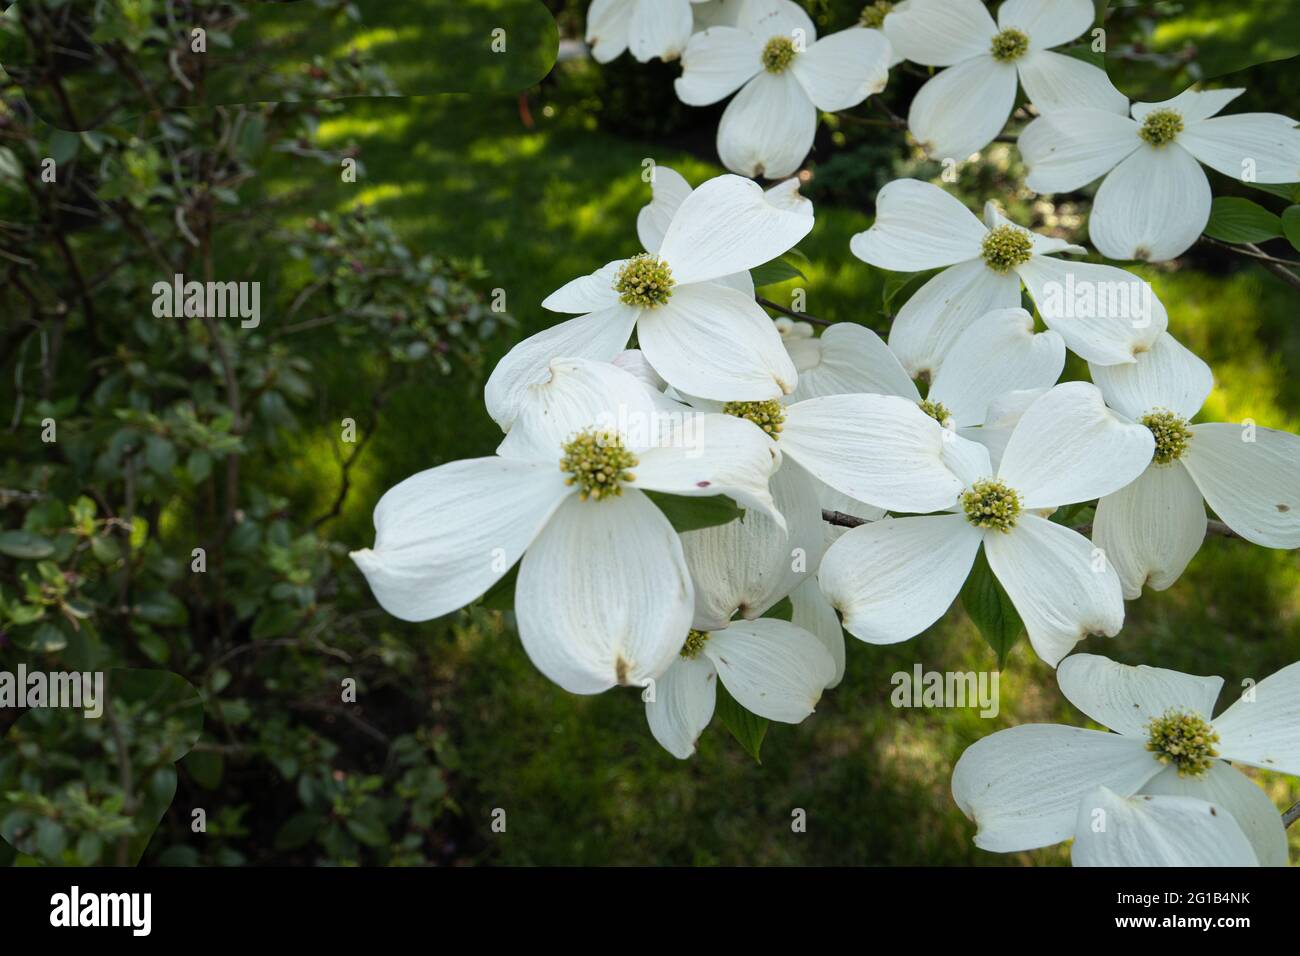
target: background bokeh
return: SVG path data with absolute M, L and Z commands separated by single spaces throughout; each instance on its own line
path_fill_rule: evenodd
M 671 94 L 677 66 L 620 60 L 603 68 L 577 56 L 525 93 L 366 98 L 274 111 L 288 131 L 274 149 L 251 150 L 232 207 L 264 213 L 251 227 L 233 219 L 211 250 L 219 277 L 263 276 L 275 303 L 263 302 L 263 351 L 230 338 L 241 373 L 261 377 L 238 477 L 241 511 L 221 596 L 181 572 L 157 578 L 158 603 L 140 625 L 139 594 L 114 613 L 123 567 L 134 559 L 187 563 L 210 495 L 221 510 L 224 449 L 208 447 L 214 478 L 168 423 L 186 383 L 161 397 L 151 382 L 160 370 L 135 324 L 148 298 L 125 281 L 93 291 L 109 356 L 74 324 L 63 367 L 3 433 L 2 489 L 56 497 L 66 510 L 84 494 L 100 503 L 70 556 L 115 533 L 100 523 L 130 495 L 156 498 L 146 537 L 67 578 L 93 611 L 62 643 L 9 615 L 0 668 L 25 659 L 55 670 L 75 660 L 180 673 L 204 700 L 204 733 L 179 761 L 176 795 L 142 857 L 146 864 L 1064 864 L 1066 846 L 1007 856 L 981 852 L 949 793 L 950 768 L 966 746 L 997 729 L 1028 721 L 1084 722 L 1057 692 L 1052 672 L 1021 641 L 1001 674 L 1001 713 L 989 721 L 973 709 L 896 710 L 889 701 L 895 671 L 991 671 L 997 659 L 959 608 L 914 641 L 883 649 L 848 639 L 848 674 L 801 726 L 770 725 L 758 764 L 714 721 L 691 761 L 676 761 L 651 739 L 636 690 L 578 698 L 545 681 L 523 654 L 508 613 L 476 607 L 429 624 L 407 625 L 379 613 L 345 552 L 371 543 L 370 513 L 381 492 L 412 473 L 450 460 L 491 454 L 500 434 L 481 406 L 484 373 L 515 341 L 556 321 L 539 302 L 567 280 L 637 249 L 635 213 L 649 198 L 642 160 L 674 167 L 695 184 L 720 172 L 712 142 L 720 109 L 686 109 Z M 1122 634 L 1087 641 L 1078 649 L 1227 679 L 1221 708 L 1248 677 L 1257 680 L 1300 658 L 1300 560 L 1294 555 L 1212 537 L 1175 587 L 1129 604 Z M 1140 269 L 1170 311 L 1170 330 L 1214 367 L 1217 385 L 1201 417 L 1300 431 L 1300 330 L 1294 291 L 1244 258 L 1201 244 L 1175 262 Z M 1114 4 L 1106 63 L 1117 84 L 1134 99 L 1165 99 L 1204 74 L 1250 90 L 1232 109 L 1295 110 L 1300 77 L 1290 51 L 1274 4 L 1187 3 Z M 848 254 L 849 237 L 870 225 L 875 191 L 892 178 L 938 176 L 896 129 L 826 117 L 803 186 L 818 208 L 805 277 L 765 292 L 782 303 L 800 285 L 812 315 L 888 330 L 887 276 Z M 116 751 L 112 741 L 57 779 L 45 770 L 62 736 L 0 715 L 0 834 L 21 849 L 10 861 L 106 862 L 125 812 L 112 802 Z M 129 399 L 163 424 L 135 423 L 144 450 L 169 442 L 150 487 L 94 461 L 55 462 L 34 442 L 43 408 L 104 419 L 127 392 L 96 405 L 83 382 L 91 363 L 128 368 L 143 361 Z M 995 197 L 1018 222 L 1085 242 L 1088 193 L 1048 201 L 1027 192 L 1014 144 L 995 144 L 950 187 L 974 209 Z M 302 291 L 323 278 L 345 317 L 275 339 Z M 379 33 L 334 54 L 341 61 L 359 46 L 377 73 L 395 77 L 426 50 Z M 4 525 L 56 539 L 67 522 L 41 502 L 3 498 Z M 99 219 L 70 236 L 75 248 L 106 260 L 129 239 Z M 0 592 L 13 610 L 37 561 L 0 556 Z M 3 360 L 0 409 L 10 409 L 23 391 L 17 337 Z M 822 0 L 808 4 L 824 31 L 851 25 L 859 4 Z M 103 764 L 81 818 L 65 812 L 76 775 Z M 439 24 L 425 0 L 386 3 L 434 38 Z M 924 76 L 899 70 L 884 98 L 900 114 Z M 1258 774 L 1279 808 L 1300 800 L 1300 781 Z M 584 2 L 552 2 L 563 36 L 580 36 Z M 339 422 L 356 420 L 364 444 L 345 470 Z M 76 288 L 54 255 L 49 282 L 78 312 Z M 1282 202 L 1211 173 L 1215 194 Z M 218 357 L 204 354 L 194 373 L 221 383 Z M 340 182 L 337 158 L 360 160 L 357 182 Z M 143 118 L 126 139 L 150 143 L 156 119 Z M 112 428 L 86 429 L 87 445 L 118 440 Z M 357 703 L 338 703 L 341 680 L 357 680 Z M 509 317 L 489 311 L 494 290 L 504 290 Z M 192 832 L 194 807 L 206 809 L 207 833 Z M 420 308 L 446 319 L 408 328 Z M 807 811 L 807 832 L 791 832 L 794 809 Z M 506 832 L 492 830 L 495 809 L 506 811 Z M 1066 377 L 1087 376 L 1073 357 Z

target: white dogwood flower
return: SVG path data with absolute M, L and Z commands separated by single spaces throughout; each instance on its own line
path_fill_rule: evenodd
M 852 28 L 819 39 L 809 14 L 791 0 L 749 0 L 740 10 L 735 26 L 715 26 L 692 36 L 682 57 L 683 75 L 674 82 L 679 99 L 690 106 L 708 106 L 740 91 L 723 112 L 716 142 L 721 161 L 729 170 L 753 177 L 780 178 L 794 173 L 812 148 L 819 110 L 830 112 L 847 109 L 885 88 L 892 52 L 888 41 L 880 31 Z
M 694 29 L 694 6 L 705 0 L 592 0 L 587 17 L 586 42 L 591 46 L 593 58 L 600 63 L 608 63 L 629 49 L 638 61 L 645 62 L 657 58 L 667 62 L 680 57 Z
M 1172 99 L 1157 103 L 1134 103 L 1129 116 L 1087 108 L 1070 108 L 1042 116 L 1028 125 L 1017 142 L 1028 169 L 1028 188 L 1043 193 L 1069 192 L 1105 176 L 1094 198 L 1089 227 L 1091 242 L 1109 258 L 1163 261 L 1177 257 L 1194 243 L 1210 219 L 1211 187 L 1201 163 L 1242 182 L 1288 183 L 1300 180 L 1300 130 L 1293 118 L 1271 112 L 1217 116 L 1244 89 L 1187 90 Z
M 694 754 L 698 737 L 711 721 L 716 704 L 717 682 L 719 678 L 733 698 L 750 712 L 773 721 L 795 724 L 810 715 L 836 669 L 830 655 L 816 637 L 794 624 L 778 619 L 741 620 L 709 632 L 691 628 L 678 658 L 656 682 L 654 699 L 646 701 L 646 716 L 653 736 L 665 749 L 682 760 Z
M 651 202 L 651 214 L 642 213 L 637 226 L 648 251 L 632 258 L 611 262 L 596 272 L 570 282 L 543 300 L 545 309 L 580 315 L 518 342 L 494 369 L 484 389 L 488 412 L 503 429 L 509 430 L 531 385 L 546 381 L 550 361 L 558 356 L 581 357 L 606 362 L 624 350 L 634 327 L 642 354 L 660 376 L 682 392 L 724 399 L 764 400 L 794 391 L 797 375 L 767 315 L 754 300 L 748 276 L 737 275 L 786 253 L 813 228 L 810 204 L 794 201 L 783 188 L 768 196 L 753 182 L 731 174 L 710 180 L 681 198 L 669 216 L 661 217 L 668 200 Z M 672 192 L 686 183 L 669 170 L 657 169 L 654 189 Z
M 672 662 L 693 619 L 693 591 L 678 534 L 644 490 L 689 496 L 726 495 L 781 522 L 767 484 L 780 458 L 760 430 L 731 416 L 682 413 L 673 419 L 662 415 L 664 400 L 627 372 L 612 365 L 577 359 L 552 361 L 547 382 L 530 387 L 540 395 L 527 404 L 495 456 L 449 463 L 414 475 L 388 491 L 375 507 L 375 546 L 351 553 L 384 610 L 403 620 L 424 621 L 447 614 L 477 599 L 519 562 L 515 606 L 522 645 L 540 671 L 569 692 L 588 694 L 657 677 Z
M 912 401 L 928 415 L 965 439 L 984 442 L 983 426 L 987 408 L 1000 395 L 1014 389 L 1046 389 L 1056 383 L 1064 367 L 1065 349 L 1061 336 L 1050 330 L 1034 333 L 1032 317 L 1021 308 L 995 311 L 974 321 L 954 345 L 949 359 L 931 384 L 925 399 L 890 348 L 871 330 L 853 323 L 835 323 L 815 338 L 810 324 L 778 319 L 776 323 L 799 374 L 799 384 L 790 400 L 858 393 L 890 395 Z M 817 497 L 823 508 L 874 521 L 884 516 L 885 510 L 843 494 L 817 481 Z M 829 532 L 834 539 L 844 532 L 840 527 Z
M 957 199 L 935 184 L 904 178 L 888 183 L 877 195 L 875 223 L 851 239 L 852 254 L 874 266 L 904 273 L 943 268 L 904 303 L 892 325 L 888 343 L 912 376 L 936 373 L 958 337 L 975 319 L 991 311 L 1018 307 L 1022 281 L 1047 326 L 1060 334 L 1068 348 L 1086 360 L 1100 364 L 1130 363 L 1167 327 L 1167 313 L 1146 282 L 1127 271 L 1107 265 L 1059 260 L 1057 254 L 1083 254 L 1084 248 L 1032 232 L 1007 220 L 992 203 L 986 204 L 983 224 Z
M 832 545 L 822 561 L 818 579 L 831 604 L 841 612 L 845 630 L 867 643 L 893 644 L 920 634 L 947 611 L 966 579 L 982 544 L 990 567 L 1023 619 L 1028 636 L 1039 657 L 1053 666 L 1089 633 L 1117 634 L 1124 618 L 1122 591 L 1116 572 L 1081 534 L 1047 518 L 1060 506 L 1094 499 L 1132 482 L 1151 459 L 1155 439 L 1142 426 L 1123 421 L 1106 406 L 1099 391 L 1091 383 L 1071 382 L 1053 387 L 1028 409 L 1014 430 L 995 473 L 985 447 L 951 436 L 952 443 L 962 442 L 962 453 L 951 456 L 963 467 L 964 488 L 951 513 L 886 519 L 849 530 Z
M 932 158 L 961 160 L 982 149 L 998 136 L 1012 112 L 1019 84 L 1041 114 L 1069 106 L 1087 106 L 1122 114 L 1128 100 L 1114 87 L 1103 70 L 1081 60 L 1051 51 L 1083 35 L 1096 15 L 1092 0 L 1006 0 L 999 8 L 996 23 L 980 0 L 909 0 L 896 6 L 883 21 L 883 30 L 897 52 L 907 60 L 944 69 L 925 84 L 912 101 L 907 123 L 912 134 Z
M 763 513 L 749 509 L 741 520 L 680 535 L 695 591 L 695 614 L 690 634 L 678 658 L 656 683 L 653 700 L 647 697 L 646 714 L 654 737 L 679 759 L 693 754 L 696 740 L 712 717 L 718 677 L 735 699 L 754 714 L 781 722 L 796 723 L 811 713 L 824 688 L 837 682 L 843 670 L 843 636 L 833 611 L 823 602 L 810 601 L 801 584 L 810 583 L 824 548 L 823 522 L 808 477 L 796 463 L 786 460 L 770 481 L 773 498 L 786 520 L 785 528 Z M 787 595 L 796 609 L 791 622 L 761 617 Z
M 992 734 L 969 747 L 954 766 L 951 792 L 964 813 L 977 824 L 976 846 L 996 852 L 1015 852 L 1054 844 L 1074 837 L 1087 864 L 1119 854 L 1112 841 L 1127 839 L 1126 831 L 1147 839 L 1169 829 L 1171 822 L 1133 819 L 1134 809 L 1094 797 L 1096 787 L 1105 787 L 1121 800 L 1139 795 L 1197 798 L 1230 814 L 1249 841 L 1261 866 L 1287 865 L 1287 840 L 1280 816 L 1264 791 L 1227 761 L 1300 776 L 1300 663 L 1289 665 L 1253 686 L 1217 718 L 1211 718 L 1223 678 L 1194 676 L 1159 668 L 1120 664 L 1098 655 L 1078 654 L 1066 658 L 1056 670 L 1061 692 L 1076 708 L 1114 733 L 1059 725 L 1035 724 L 1018 726 Z M 1144 866 L 1163 860 L 1203 859 L 1199 850 L 1189 847 L 1150 847 L 1136 855 Z M 1183 832 L 1190 844 L 1211 834 L 1203 822 Z M 1232 839 L 1214 835 L 1226 853 L 1232 850 Z M 1093 831 L 1101 809 L 1103 832 Z
M 1118 570 L 1127 599 L 1137 598 L 1145 585 L 1160 591 L 1174 584 L 1198 550 L 1207 532 L 1206 501 L 1229 527 L 1248 540 L 1270 548 L 1300 549 L 1300 437 L 1253 424 L 1213 423 L 1190 424 L 1214 386 L 1210 368 L 1166 332 L 1131 366 L 1092 367 L 1091 375 L 1112 408 L 1149 428 L 1155 439 L 1154 459 L 1136 481 L 1100 499 L 1094 524 L 1094 540 Z

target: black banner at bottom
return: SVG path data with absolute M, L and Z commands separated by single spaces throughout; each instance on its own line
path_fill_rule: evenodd
M 725 939 L 783 928 L 820 933 L 833 926 L 872 938 L 876 931 L 894 934 L 903 926 L 924 932 L 959 933 L 972 942 L 988 931 L 1051 932 L 1071 940 L 1103 934 L 1199 933 L 1219 940 L 1258 930 L 1275 933 L 1294 928 L 1300 880 L 1289 870 L 903 869 L 203 869 L 29 869 L 0 869 L 0 924 L 9 943 L 32 936 L 77 937 L 76 941 L 154 939 L 173 945 L 231 943 L 274 937 L 306 943 L 374 942 L 397 933 L 453 933 L 463 927 L 488 936 L 563 932 L 566 925 L 587 940 L 604 928 L 614 937 L 651 933 L 691 912 L 691 923 L 713 923 L 713 931 Z

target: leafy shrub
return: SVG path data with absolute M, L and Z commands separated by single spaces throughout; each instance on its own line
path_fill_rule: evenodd
M 290 106 L 266 104 L 199 110 L 201 92 L 162 57 L 134 57 L 142 35 L 115 20 L 122 14 L 150 25 L 143 42 L 163 42 L 168 24 L 158 3 L 80 5 L 23 0 L 19 17 L 3 21 L 5 63 L 17 64 L 0 85 L 0 243 L 4 248 L 3 403 L 10 410 L 0 435 L 0 671 L 107 671 L 113 707 L 98 721 L 69 710 L 0 714 L 0 859 L 54 863 L 238 863 L 252 861 L 415 863 L 454 854 L 432 825 L 451 810 L 446 777 L 455 760 L 442 729 L 425 721 L 433 681 L 427 660 L 379 626 L 343 548 L 325 534 L 349 492 L 349 472 L 378 421 L 328 424 L 341 476 L 334 507 L 320 515 L 292 513 L 270 470 L 290 433 L 321 427 L 311 343 L 332 342 L 355 357 L 355 387 L 374 411 L 403 380 L 478 372 L 481 345 L 510 320 L 481 293 L 482 269 L 406 247 L 385 221 L 364 208 L 300 217 L 307 194 L 267 196 L 256 179 L 260 163 L 279 153 L 333 175 L 362 158 L 354 148 L 318 149 L 313 131 L 339 107 L 321 96 L 390 90 L 381 68 L 362 53 L 322 58 L 277 79 Z M 259 280 L 263 321 L 245 328 L 238 317 L 159 317 L 150 300 L 156 282 L 168 287 L 178 273 L 191 281 Z M 74 134 L 48 125 L 36 111 L 70 128 L 85 122 L 60 109 L 66 86 L 98 90 L 96 129 Z M 246 14 L 242 4 L 196 5 L 193 15 L 215 41 Z M 70 62 L 55 52 L 55 36 L 95 56 Z M 113 65 L 130 61 L 131 83 L 112 83 Z M 345 4 L 321 2 L 321 14 L 349 15 Z M 142 99 L 152 107 L 146 116 L 130 119 Z M 254 69 L 258 50 L 238 51 Z M 194 837 L 198 810 L 207 835 Z

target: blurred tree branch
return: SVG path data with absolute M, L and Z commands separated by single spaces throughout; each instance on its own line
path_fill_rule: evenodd
M 1253 260 L 1296 290 L 1300 290 L 1300 275 L 1292 270 L 1300 266 L 1300 262 L 1276 258 L 1266 253 L 1253 243 L 1248 243 L 1239 245 L 1221 242 L 1203 234 L 1201 243 Z

